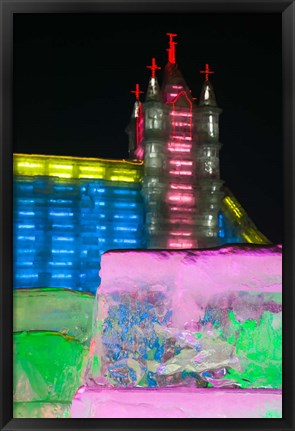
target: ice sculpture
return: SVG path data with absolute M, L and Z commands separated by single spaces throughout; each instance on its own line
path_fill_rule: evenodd
M 67 179 L 44 175 L 49 173 L 49 161 L 60 160 L 50 156 L 48 161 L 41 156 L 14 155 L 15 174 L 14 191 L 14 286 L 23 288 L 34 287 L 66 287 L 88 291 L 94 291 L 99 282 L 97 271 L 101 253 L 110 248 L 141 248 L 145 246 L 145 240 L 142 235 L 144 221 L 143 204 L 140 192 L 141 165 L 131 165 L 134 170 L 135 182 L 104 181 L 95 179 L 95 172 L 90 171 L 86 174 L 94 177 L 87 179 Z M 219 243 L 247 242 L 262 243 L 270 242 L 258 230 L 229 190 L 224 188 L 219 217 Z M 69 241 L 73 235 L 76 239 L 74 250 Z M 75 172 L 79 171 L 79 164 L 76 160 Z M 89 159 L 89 170 L 93 161 Z M 125 165 L 122 160 L 122 170 Z M 57 171 L 56 175 L 63 175 Z M 50 249 L 50 242 L 54 246 Z
M 110 162 L 97 160 L 68 158 L 62 168 L 74 166 L 73 178 L 63 178 L 58 175 L 64 175 L 63 170 L 52 173 L 50 166 L 54 165 L 59 166 L 60 157 L 50 156 L 46 160 L 43 156 L 33 155 L 29 156 L 14 154 L 14 288 L 25 288 L 56 287 L 95 292 L 99 282 L 98 272 L 101 253 L 109 249 L 138 248 L 148 247 L 143 232 L 145 220 L 149 220 L 149 214 L 145 216 L 140 182 L 143 174 L 143 165 L 136 163 L 126 165 L 125 161 Z M 260 244 L 269 242 L 248 217 L 246 213 L 229 190 L 224 188 L 218 220 L 218 229 L 219 243 L 250 242 Z M 115 171 L 124 172 L 124 181 L 97 179 L 96 169 L 104 169 L 104 176 L 114 178 Z M 90 178 L 78 178 L 82 173 L 81 169 L 86 167 L 86 160 L 89 164 L 87 172 L 82 174 Z
M 164 69 L 163 83 L 160 89 L 155 70 L 161 69 L 153 57 L 151 65 L 147 66 L 151 71 L 144 102 L 140 102 L 141 91 L 137 83 L 133 92 L 136 98 L 130 122 L 126 130 L 129 135 L 129 161 L 65 156 L 14 154 L 14 288 L 56 287 L 95 292 L 99 282 L 98 271 L 101 253 L 109 249 L 144 248 L 190 249 L 195 248 L 205 248 L 236 242 L 269 243 L 253 224 L 230 192 L 223 189 L 219 169 L 219 116 L 222 111 L 217 105 L 215 95 L 209 77 L 212 73 L 208 64 L 201 72 L 205 78 L 197 104 L 176 63 L 174 34 L 169 33 L 168 61 Z
M 84 409 L 83 418 L 90 403 L 93 417 L 99 414 L 102 399 L 102 411 L 107 412 L 103 406 L 107 398 L 111 403 L 120 396 L 125 400 L 135 392 L 142 401 L 146 391 L 157 388 L 156 398 L 161 400 L 161 392 L 172 386 L 183 402 L 183 392 L 193 397 L 195 390 L 209 391 L 214 400 L 220 396 L 211 390 L 248 390 L 258 401 L 260 392 L 270 401 L 265 401 L 269 408 L 273 401 L 280 412 L 281 366 L 281 282 L 282 267 L 280 246 L 249 246 L 230 246 L 218 249 L 175 251 L 137 251 L 107 252 L 102 256 L 101 285 L 96 297 L 97 304 L 93 337 L 91 342 L 84 387 L 79 390 L 74 398 L 72 412 L 75 416 Z M 196 406 L 190 414 L 201 415 Z M 239 392 L 234 395 L 228 392 L 228 398 L 239 397 Z M 240 401 L 244 399 L 245 392 L 241 391 Z M 92 404 L 92 399 L 96 401 L 97 405 Z
M 223 187 L 219 175 L 219 110 L 209 76 L 209 64 L 201 73 L 206 75 L 197 105 L 176 64 L 174 34 L 169 33 L 168 61 L 161 90 L 155 74 L 159 67 L 153 57 L 145 101 L 141 103 L 139 83 L 132 92 L 136 97 L 128 132 L 130 160 L 107 160 L 92 158 L 14 154 L 14 287 L 22 290 L 14 290 L 14 417 L 69 417 L 72 397 L 76 391 L 72 409 L 72 417 L 235 417 L 281 417 L 281 247 L 231 247 L 209 250 L 109 253 L 103 255 L 102 285 L 97 294 L 94 334 L 92 328 L 93 296 L 68 290 L 64 288 L 95 293 L 100 281 L 98 273 L 101 255 L 105 250 L 146 248 L 187 249 L 209 247 L 229 243 L 270 243 L 252 222 L 229 190 Z M 237 411 L 231 410 L 234 401 Z

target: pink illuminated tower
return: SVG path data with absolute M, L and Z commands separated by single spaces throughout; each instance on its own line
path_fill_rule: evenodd
M 144 160 L 144 175 L 142 189 L 145 202 L 147 248 L 177 249 L 211 247 L 219 244 L 218 233 L 218 215 L 222 195 L 220 189 L 222 182 L 219 178 L 219 152 L 220 148 L 218 128 L 218 121 L 221 110 L 217 107 L 212 86 L 208 76 L 213 73 L 206 64 L 204 81 L 198 106 L 176 63 L 175 40 L 176 34 L 168 33 L 169 38 L 168 61 L 165 67 L 162 88 L 160 89 L 156 76 L 157 65 L 153 57 L 151 66 L 146 66 L 152 71 L 141 113 L 142 117 L 142 139 L 137 146 L 131 145 L 136 135 L 132 119 L 128 128 L 130 157 Z

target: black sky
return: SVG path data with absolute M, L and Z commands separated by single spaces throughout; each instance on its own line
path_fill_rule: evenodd
M 220 118 L 220 139 L 223 145 L 220 154 L 221 177 L 243 206 L 259 229 L 274 243 L 282 243 L 282 225 L 283 187 L 282 183 L 281 72 L 281 14 L 55 14 L 20 14 L 14 16 L 14 152 L 116 158 L 128 158 L 128 140 L 125 131 L 131 114 L 134 98 L 130 93 L 137 82 L 146 91 L 150 70 L 146 68 L 154 56 L 162 69 L 157 75 L 161 85 L 163 69 L 167 61 L 168 38 L 166 32 L 177 33 L 176 61 L 194 96 L 198 98 L 203 79 L 199 72 L 207 62 L 215 72 L 211 79 L 215 91 L 217 102 L 223 111 Z

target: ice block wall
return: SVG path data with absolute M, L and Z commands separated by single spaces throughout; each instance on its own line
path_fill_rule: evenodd
M 140 248 L 144 247 L 143 226 L 143 206 L 138 179 L 140 178 L 139 163 L 98 162 L 94 163 L 67 158 L 61 162 L 59 158 L 38 156 L 32 157 L 15 157 L 14 200 L 14 288 L 47 287 L 60 287 L 93 292 L 95 293 L 100 281 L 98 273 L 101 253 L 109 249 Z
M 141 181 L 143 173 L 143 164 L 139 162 L 113 161 L 97 159 L 51 156 L 14 154 L 14 288 L 62 287 L 95 293 L 100 281 L 98 274 L 101 253 L 111 249 L 144 248 L 148 245 L 143 234 L 143 227 L 146 217 L 141 188 Z M 219 243 L 249 242 L 261 244 L 269 242 L 253 223 L 231 193 L 226 189 L 219 215 Z
M 17 418 L 33 418 L 44 417 L 48 418 L 69 417 L 70 413 L 71 402 L 78 386 L 82 384 L 92 331 L 94 295 L 73 290 L 59 288 L 55 289 L 40 288 L 42 289 L 15 289 L 13 293 L 13 332 L 13 365 L 13 386 L 14 390 L 13 399 L 13 416 Z
M 280 246 L 235 245 L 208 250 L 164 251 L 111 251 L 103 254 L 101 271 L 102 283 L 96 295 L 96 306 L 94 332 L 90 347 L 85 383 L 90 389 L 97 386 L 119 388 L 145 387 L 149 388 L 177 386 L 200 388 L 281 389 L 282 306 L 281 302 L 282 282 L 282 255 Z

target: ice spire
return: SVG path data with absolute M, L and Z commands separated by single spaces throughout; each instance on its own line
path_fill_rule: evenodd
M 140 101 L 136 100 L 135 101 L 133 107 L 131 118 L 137 118 L 139 115 L 139 107 L 141 103 Z
M 157 79 L 155 75 L 156 69 L 160 70 L 161 69 L 156 63 L 155 58 L 152 58 L 152 64 L 149 66 L 145 66 L 150 69 L 151 69 L 152 74 L 151 75 L 148 86 L 145 100 L 148 101 L 160 101 L 161 99 L 160 92 L 160 88 Z
M 135 118 L 139 117 L 139 110 L 141 106 L 140 98 L 140 94 L 141 94 L 145 93 L 139 89 L 139 84 L 137 83 L 135 87 L 135 90 L 129 91 L 135 95 L 136 99 L 134 104 L 131 118 Z
M 202 87 L 200 96 L 199 101 L 199 106 L 209 106 L 216 107 L 217 105 L 215 96 L 213 88 L 211 83 L 209 80 L 209 74 L 214 74 L 214 72 L 210 70 L 209 65 L 210 64 L 206 64 L 205 66 L 205 70 L 200 71 L 200 74 L 205 74 L 205 80 Z
M 129 135 L 129 154 L 131 158 L 136 158 L 142 161 L 143 153 L 143 149 L 141 144 L 143 139 L 142 126 L 143 121 L 142 116 L 142 104 L 140 100 L 140 94 L 143 94 L 143 91 L 140 91 L 138 82 L 134 90 L 130 91 L 135 95 L 136 99 L 133 108 L 130 124 L 127 126 L 126 131 Z
M 139 85 L 137 82 L 135 89 L 136 90 L 132 90 L 131 93 L 135 94 L 136 100 L 139 101 L 140 94 L 144 94 L 142 93 L 144 92 L 139 90 Z
M 165 67 L 162 88 L 161 92 L 162 100 L 166 103 L 171 103 L 176 98 L 178 94 L 184 91 L 189 99 L 192 101 L 190 91 L 176 63 L 175 54 L 175 45 L 177 44 L 173 39 L 177 34 L 170 33 L 166 33 L 169 37 L 169 48 L 167 49 L 168 53 L 168 61 Z

